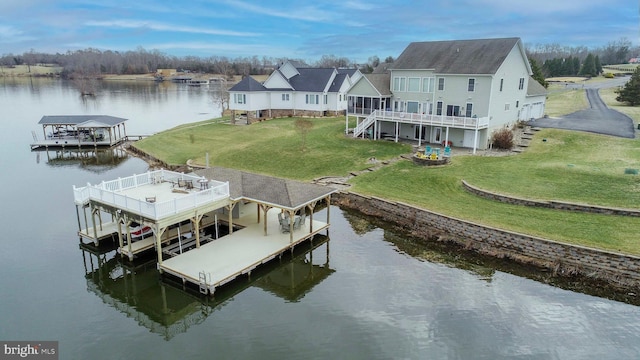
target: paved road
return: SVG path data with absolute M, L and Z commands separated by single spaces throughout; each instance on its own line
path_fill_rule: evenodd
M 635 132 L 633 120 L 624 114 L 608 108 L 599 96 L 598 89 L 608 87 L 619 86 L 628 80 L 628 77 L 618 81 L 614 84 L 608 82 L 601 84 L 596 83 L 585 86 L 588 102 L 589 100 L 590 108 L 572 113 L 558 118 L 543 118 L 530 121 L 529 124 L 537 127 L 554 128 L 583 131 L 609 135 L 627 138 L 635 138 Z M 575 88 L 581 85 L 571 85 Z

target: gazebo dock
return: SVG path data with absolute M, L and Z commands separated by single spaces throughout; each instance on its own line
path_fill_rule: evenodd
M 55 116 L 43 116 L 39 122 L 43 130 L 43 139 L 40 139 L 34 130 L 32 133 L 34 142 L 30 145 L 32 150 L 36 150 L 54 148 L 72 148 L 83 149 L 81 148 L 109 147 L 117 145 L 126 140 L 127 138 L 125 123 L 127 119 L 103 115 L 57 115 Z

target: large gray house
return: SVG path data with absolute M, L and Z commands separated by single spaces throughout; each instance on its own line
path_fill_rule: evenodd
M 495 130 L 512 125 L 519 121 L 543 117 L 547 90 L 531 77 L 532 73 L 522 42 L 519 38 L 501 38 L 495 39 L 461 40 L 411 43 L 384 73 L 366 74 L 355 81 L 347 92 L 348 103 L 345 132 L 353 131 L 353 137 L 368 136 L 374 139 L 386 138 L 395 140 L 406 139 L 427 143 L 480 149 L 490 146 L 491 135 Z

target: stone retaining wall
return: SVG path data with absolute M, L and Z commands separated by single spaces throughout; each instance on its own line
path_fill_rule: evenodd
M 570 203 L 558 201 L 539 201 L 508 196 L 488 191 L 472 186 L 463 180 L 462 183 L 464 188 L 469 192 L 481 197 L 506 203 L 517 205 L 537 207 L 547 208 L 559 210 L 564 210 L 612 215 L 631 216 L 640 217 L 640 210 L 628 209 L 612 208 L 583 204 Z
M 332 202 L 342 207 L 356 210 L 364 214 L 377 217 L 394 224 L 407 231 L 409 235 L 428 240 L 434 240 L 451 242 L 482 254 L 502 258 L 508 258 L 524 264 L 531 264 L 548 269 L 561 276 L 579 275 L 604 280 L 618 288 L 640 288 L 640 257 L 631 256 L 565 244 L 549 240 L 485 226 L 435 213 L 403 203 L 387 201 L 376 197 L 368 197 L 352 193 L 339 192 L 332 195 Z

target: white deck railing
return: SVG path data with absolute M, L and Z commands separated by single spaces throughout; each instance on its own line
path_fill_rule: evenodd
M 423 114 L 381 110 L 375 110 L 356 127 L 353 132 L 354 137 L 360 136 L 373 121 L 390 121 L 402 123 L 458 128 L 469 129 L 483 129 L 489 127 L 489 117 L 484 117 L 480 118 Z
M 167 201 L 149 202 L 128 196 L 122 192 L 129 189 L 162 182 L 176 182 L 180 180 L 189 180 L 196 182 L 203 178 L 164 170 L 158 170 L 105 182 L 95 185 L 88 184 L 84 187 L 73 187 L 75 204 L 83 205 L 92 200 L 127 210 L 155 220 L 209 203 L 229 198 L 229 182 L 209 181 L 212 186 L 207 189 L 195 191 Z

